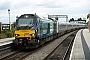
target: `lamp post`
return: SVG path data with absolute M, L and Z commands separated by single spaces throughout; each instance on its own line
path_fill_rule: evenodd
M 8 9 L 9 19 L 9 25 L 10 23 L 10 9 Z
M 11 27 L 10 16 L 10 9 L 8 9 L 9 19 L 10 29 L 11 31 Z

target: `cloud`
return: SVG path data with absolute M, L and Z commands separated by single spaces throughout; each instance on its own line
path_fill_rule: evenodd
M 14 9 L 20 9 L 29 5 L 29 4 L 28 0 L 21 0 L 23 1 L 19 0 L 13 0 L 11 4 L 11 8 Z
M 5 2 L 4 0 L 4 2 L 0 4 L 0 10 L 4 10 L 10 8 L 11 6 L 11 2 L 6 0 Z
M 58 15 L 56 14 L 60 15 L 64 15 L 64 14 L 69 16 L 69 18 L 76 17 L 74 18 L 78 18 L 78 15 L 80 17 L 84 16 L 82 17 L 86 17 L 86 13 L 87 15 L 90 9 L 89 5 L 90 7 L 90 0 L 21 0 L 23 1 L 19 0 L 7 0 L 9 1 L 5 0 L 0 0 L 0 21 L 6 21 L 4 20 L 8 21 L 6 19 L 8 19 L 8 14 L 7 10 L 10 9 L 10 14 L 11 12 L 10 17 L 11 15 L 11 20 L 12 22 L 15 21 L 17 15 L 20 16 L 22 14 L 30 14 L 31 13 L 32 14 L 37 13 L 37 15 L 43 16 L 47 16 L 47 14 L 52 14 L 55 15 L 53 14 Z M 3 18 L 7 18 L 5 19 Z

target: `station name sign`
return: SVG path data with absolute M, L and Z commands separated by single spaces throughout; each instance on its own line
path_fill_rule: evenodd
M 10 30 L 11 26 L 11 24 L 2 24 L 2 30 Z

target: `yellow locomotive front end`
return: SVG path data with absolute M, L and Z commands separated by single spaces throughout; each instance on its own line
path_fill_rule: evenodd
M 18 39 L 23 38 L 30 39 L 30 40 L 34 38 L 35 38 L 35 30 L 16 30 L 15 33 L 15 38 Z
M 15 33 L 15 38 L 14 42 L 15 46 L 22 48 L 29 48 L 36 45 L 37 43 L 36 39 L 35 30 L 16 30 Z

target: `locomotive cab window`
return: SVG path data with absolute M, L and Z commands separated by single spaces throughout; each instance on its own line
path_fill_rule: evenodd
M 19 19 L 18 21 L 18 25 L 21 26 L 33 26 L 34 23 L 32 22 L 35 21 L 31 18 L 29 19 Z

